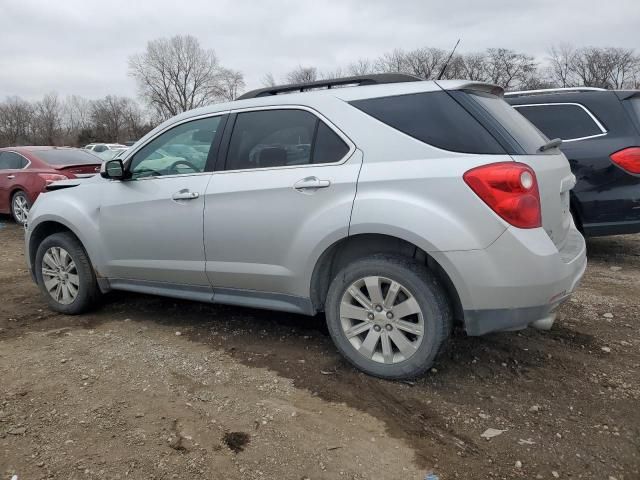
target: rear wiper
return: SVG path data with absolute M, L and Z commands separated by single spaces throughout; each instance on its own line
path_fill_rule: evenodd
M 555 138 L 546 143 L 540 147 L 539 146 L 538 152 L 544 152 L 551 149 L 559 147 L 562 143 L 562 139 L 558 138 Z

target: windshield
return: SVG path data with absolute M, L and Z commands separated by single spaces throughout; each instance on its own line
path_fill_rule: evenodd
M 79 149 L 57 149 L 53 148 L 49 150 L 41 150 L 34 152 L 37 157 L 48 164 L 57 166 L 64 165 L 99 164 L 101 159 L 86 151 Z

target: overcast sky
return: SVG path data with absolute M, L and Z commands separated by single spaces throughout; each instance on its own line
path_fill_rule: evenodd
M 543 59 L 550 45 L 565 42 L 577 45 L 614 46 L 640 49 L 640 0 L 466 0 L 330 0 L 148 0 L 0 0 L 0 99 L 11 94 L 33 99 L 52 91 L 62 95 L 75 94 L 95 98 L 109 94 L 136 96 L 136 85 L 127 74 L 127 58 L 132 54 L 143 51 L 148 40 L 187 33 L 196 36 L 205 48 L 214 48 L 223 66 L 243 71 L 248 88 L 261 87 L 261 76 L 271 71 L 278 80 L 287 71 L 299 65 L 317 66 L 320 71 L 330 71 L 360 57 L 373 57 L 396 48 L 410 49 L 422 46 L 449 48 L 461 37 L 460 51 L 471 51 L 498 46 L 526 52 Z

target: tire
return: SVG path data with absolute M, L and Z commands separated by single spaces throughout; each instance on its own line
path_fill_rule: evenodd
M 11 214 L 15 222 L 21 225 L 25 224 L 27 220 L 27 215 L 30 208 L 31 204 L 25 192 L 21 191 L 17 191 L 11 198 Z
M 36 254 L 34 267 L 37 283 L 52 310 L 69 315 L 84 313 L 95 306 L 100 296 L 95 274 L 88 257 L 82 245 L 74 235 L 68 232 L 54 234 L 44 239 L 38 247 Z M 57 282 L 57 284 L 64 282 L 59 291 L 56 286 L 49 290 L 49 288 Z M 66 261 L 69 257 L 72 263 Z
M 358 260 L 348 265 L 337 274 L 330 285 L 325 304 L 325 310 L 328 329 L 337 348 L 348 361 L 367 374 L 386 379 L 405 379 L 419 376 L 429 369 L 438 355 L 444 350 L 452 329 L 452 314 L 447 295 L 431 271 L 425 266 L 405 257 L 385 255 L 381 254 Z M 365 308 L 350 292 L 355 292 L 370 308 Z M 371 283 L 371 289 L 379 293 L 372 297 L 367 282 Z M 395 295 L 389 295 L 390 290 L 396 292 L 395 300 L 389 301 Z

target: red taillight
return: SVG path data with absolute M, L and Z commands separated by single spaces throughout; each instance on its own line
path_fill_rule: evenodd
M 530 167 L 522 163 L 510 162 L 502 162 L 481 166 L 468 171 L 463 175 L 464 180 L 475 193 L 494 211 L 502 218 L 512 225 L 521 228 L 536 228 L 541 226 L 541 210 L 539 192 L 535 173 Z
M 630 147 L 614 153 L 609 156 L 614 163 L 626 171 L 633 174 L 640 174 L 640 147 Z
M 42 173 L 38 173 L 39 177 L 45 180 L 45 184 L 48 185 L 56 181 L 67 180 L 69 178 L 63 175 L 55 174 Z

